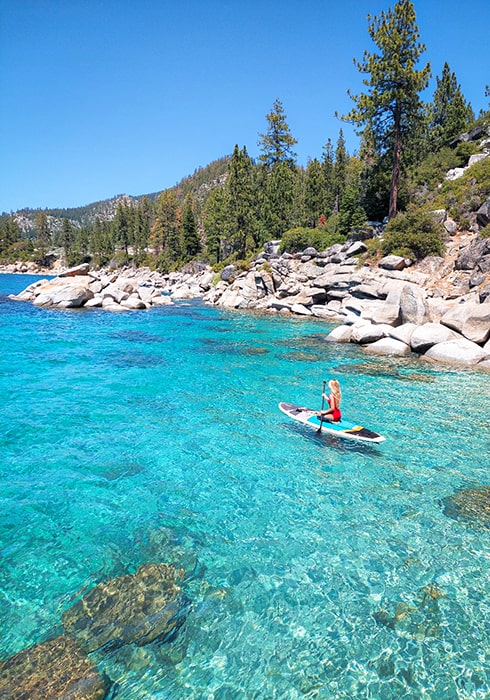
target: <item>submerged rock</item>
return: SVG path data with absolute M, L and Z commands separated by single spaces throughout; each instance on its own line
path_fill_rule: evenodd
M 457 492 L 443 500 L 443 506 L 444 514 L 455 519 L 475 520 L 490 528 L 490 486 L 482 486 L 478 488 L 468 488 Z
M 96 667 L 77 642 L 66 636 L 59 636 L 53 639 L 26 649 L 0 663 L 0 697 L 12 700 L 30 700 L 45 698 L 51 700 L 102 700 L 108 688 L 104 679 L 99 673 Z
M 133 643 L 140 646 L 156 641 L 170 638 L 182 623 L 181 610 L 183 606 L 183 596 L 176 580 L 183 577 L 183 570 L 176 571 L 174 567 L 164 564 L 146 564 L 139 567 L 135 574 L 120 576 L 98 585 L 62 614 L 62 623 L 67 634 L 72 635 L 89 653 L 105 646 L 119 646 Z

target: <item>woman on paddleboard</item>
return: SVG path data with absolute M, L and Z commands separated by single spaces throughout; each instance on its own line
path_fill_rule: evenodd
M 329 410 L 319 412 L 318 417 L 324 420 L 330 420 L 337 422 L 341 420 L 341 416 L 340 405 L 342 397 L 339 381 L 335 379 L 331 379 L 328 384 L 331 393 L 327 396 L 324 392 L 321 397 L 329 403 Z

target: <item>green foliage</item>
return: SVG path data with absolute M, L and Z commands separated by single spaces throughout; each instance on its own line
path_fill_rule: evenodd
M 282 238 L 279 253 L 286 252 L 293 253 L 300 252 L 309 247 L 313 247 L 319 251 L 325 250 L 336 243 L 341 243 L 345 242 L 345 236 L 337 232 L 331 232 L 324 228 L 314 228 L 296 227 L 285 232 Z
M 460 178 L 453 180 L 448 180 L 443 183 L 437 196 L 432 203 L 432 208 L 436 209 L 443 208 L 448 210 L 452 218 L 461 223 L 468 218 L 470 214 L 478 209 L 490 195 L 490 157 L 473 164 Z
M 187 195 L 184 204 L 182 215 L 182 243 L 181 248 L 184 261 L 187 262 L 191 260 L 197 256 L 201 250 L 201 245 L 198 233 L 198 228 L 196 218 L 193 209 L 193 201 L 191 195 Z
M 490 238 L 490 224 L 487 224 L 484 228 L 480 230 L 479 234 L 481 238 Z
M 450 71 L 449 65 L 445 61 L 441 77 L 436 78 L 437 84 L 433 102 L 429 109 L 429 141 L 431 148 L 437 151 L 442 147 L 448 145 L 453 139 L 464 131 L 474 119 L 473 110 L 464 98 L 454 72 Z
M 355 61 L 359 71 L 367 76 L 363 81 L 369 90 L 359 95 L 350 95 L 356 106 L 343 118 L 369 130 L 369 138 L 377 155 L 392 154 L 385 162 L 390 163 L 391 177 L 389 214 L 390 218 L 396 214 L 399 182 L 403 163 L 403 157 L 418 138 L 425 123 L 424 108 L 418 94 L 427 87 L 430 74 L 430 64 L 419 70 L 414 69 L 421 55 L 425 50 L 425 46 L 418 42 L 419 35 L 413 3 L 409 0 L 399 0 L 394 7 L 376 18 L 368 17 L 368 31 L 379 52 L 370 54 L 365 50 L 362 62 Z
M 261 162 L 265 164 L 268 168 L 273 168 L 280 163 L 286 163 L 291 166 L 295 164 L 296 154 L 291 148 L 298 142 L 292 135 L 286 120 L 286 115 L 281 101 L 277 97 L 271 111 L 266 117 L 268 124 L 268 131 L 264 134 L 258 134 L 261 136 L 259 143 L 262 152 L 259 157 Z
M 442 229 L 437 225 L 429 214 L 414 209 L 404 214 L 400 214 L 389 222 L 384 233 L 382 243 L 382 250 L 384 255 L 394 254 L 418 260 L 430 255 L 442 255 L 444 251 L 444 242 Z

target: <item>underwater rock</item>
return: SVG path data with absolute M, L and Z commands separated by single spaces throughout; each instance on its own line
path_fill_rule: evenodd
M 413 605 L 401 601 L 389 603 L 387 607 L 383 607 L 372 614 L 377 623 L 392 630 L 396 630 L 414 638 L 438 637 L 442 632 L 438 599 L 446 597 L 444 591 L 435 584 L 430 584 L 420 588 Z
M 51 700 L 102 700 L 108 689 L 106 682 L 90 659 L 86 655 L 77 642 L 67 636 L 59 636 L 53 639 L 26 649 L 0 663 L 0 697 L 12 700 L 30 700 L 45 698 Z
M 139 646 L 168 639 L 177 631 L 183 621 L 180 613 L 184 603 L 181 590 L 177 583 L 177 579 L 182 579 L 184 571 L 165 564 L 144 564 L 138 568 L 135 574 L 121 576 L 99 584 L 62 614 L 62 623 L 67 634 L 72 635 L 89 653 L 105 646 L 114 647 L 133 643 Z
M 457 492 L 443 500 L 444 507 L 443 511 L 445 515 L 454 519 L 466 519 L 479 521 L 490 528 L 490 486 L 482 486 L 477 488 L 468 488 Z

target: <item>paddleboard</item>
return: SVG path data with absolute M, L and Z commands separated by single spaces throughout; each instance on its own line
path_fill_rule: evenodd
M 373 443 L 380 443 L 384 441 L 385 437 L 364 427 L 343 418 L 339 422 L 324 421 L 322 423 L 317 415 L 317 410 L 312 409 L 285 402 L 279 403 L 279 409 L 289 417 L 316 430 L 320 428 L 321 423 L 321 432 L 338 436 L 342 438 L 364 442 Z

